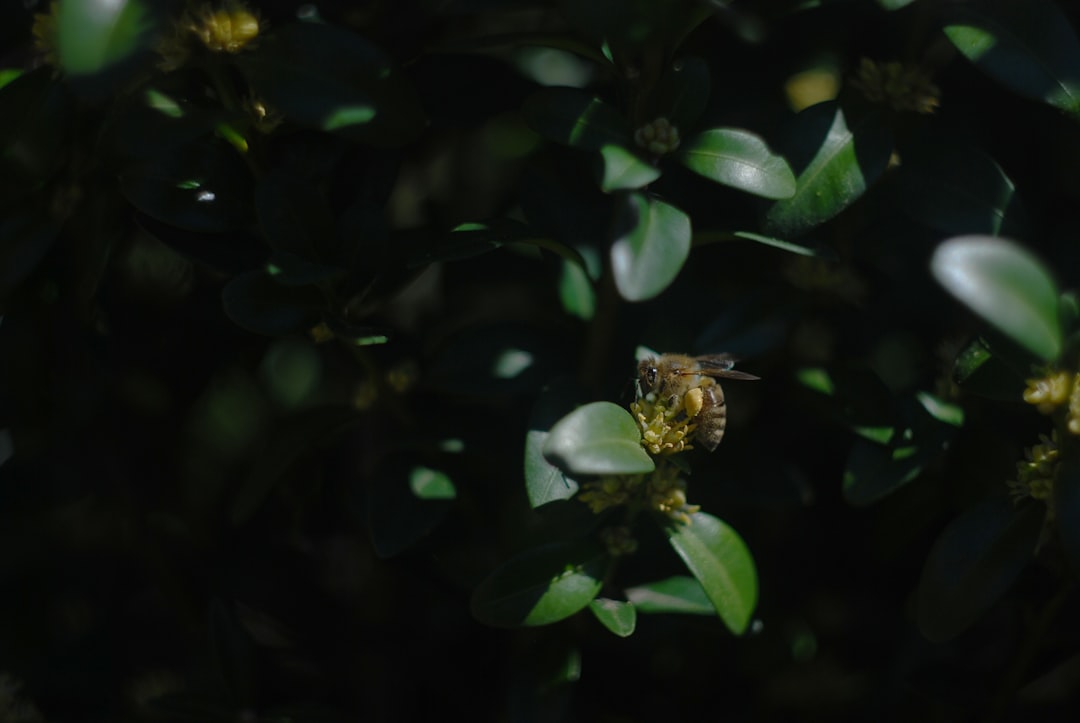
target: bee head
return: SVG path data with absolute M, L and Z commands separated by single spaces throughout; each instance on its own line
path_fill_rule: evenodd
M 659 374 L 656 360 L 651 357 L 640 362 L 638 368 L 638 381 L 640 389 L 644 395 L 656 390 Z

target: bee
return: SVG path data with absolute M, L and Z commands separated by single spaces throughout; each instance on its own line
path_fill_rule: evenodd
M 759 380 L 757 376 L 734 369 L 735 359 L 727 354 L 708 355 L 695 357 L 681 354 L 663 354 L 658 357 L 649 357 L 640 362 L 638 368 L 638 397 L 651 402 L 663 402 L 669 409 L 681 406 L 686 417 L 697 424 L 695 440 L 711 452 L 718 446 L 725 432 L 727 417 L 725 397 L 717 378 L 748 380 Z

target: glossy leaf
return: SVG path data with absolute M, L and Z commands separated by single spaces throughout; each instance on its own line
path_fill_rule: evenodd
M 1042 359 L 1049 361 L 1057 358 L 1062 346 L 1062 333 L 1058 316 L 1058 290 L 1050 273 L 1037 258 L 1017 244 L 1004 239 L 982 236 L 960 236 L 947 240 L 936 248 L 931 260 L 931 269 L 938 282 L 954 296 L 1018 344 Z
M 636 474 L 651 472 L 656 466 L 641 444 L 641 432 L 636 422 L 627 410 L 610 402 L 595 402 L 580 407 L 561 419 L 551 428 L 543 449 L 543 455 L 550 463 L 571 475 L 603 475 Z
M 265 271 L 253 271 L 238 276 L 228 283 L 222 291 L 225 312 L 236 324 L 249 331 L 269 335 L 281 335 L 306 331 L 317 323 L 326 304 L 325 300 L 316 289 L 306 286 L 287 286 L 278 283 Z
M 796 192 L 796 179 L 791 169 L 783 157 L 773 153 L 759 136 L 741 129 L 731 128 L 714 128 L 702 132 L 684 142 L 677 151 L 675 158 L 689 169 L 713 181 L 768 199 L 790 199 Z
M 706 615 L 716 615 L 716 609 L 698 579 L 686 576 L 676 576 L 660 581 L 630 588 L 625 591 L 627 597 L 640 613 L 672 613 Z
M 91 75 L 99 73 L 126 59 L 138 51 L 148 38 L 152 23 L 150 7 L 145 0 L 60 0 L 55 43 L 61 67 L 72 75 Z
M 596 296 L 592 281 L 585 270 L 580 265 L 564 259 L 561 264 L 558 286 L 560 301 L 564 310 L 569 314 L 585 321 L 592 319 L 595 312 Z
M 522 110 L 529 125 L 538 133 L 549 140 L 583 150 L 599 150 L 606 145 L 629 147 L 631 140 L 627 122 L 617 110 L 600 99 L 585 91 L 571 88 L 546 88 L 529 97 L 525 102 Z
M 164 149 L 159 156 L 131 164 L 122 171 L 119 178 L 121 190 L 133 206 L 152 218 L 183 229 L 200 232 L 216 232 L 243 228 L 251 220 L 251 178 L 248 170 L 232 148 L 220 140 L 207 138 L 188 145 Z
M 609 193 L 614 191 L 639 189 L 651 183 L 660 177 L 661 173 L 658 168 L 636 154 L 619 145 L 607 144 L 600 149 L 600 186 L 602 190 Z
M 1023 232 L 1026 225 L 1025 216 L 1013 183 L 998 164 L 982 150 L 956 139 L 942 138 L 906 155 L 897 175 L 898 204 L 909 214 L 933 228 L 949 233 L 980 233 L 994 235 Z
M 964 631 L 1003 594 L 1033 557 L 1045 514 L 1045 506 L 1032 503 L 1016 508 L 1008 500 L 995 498 L 986 501 L 960 515 L 947 526 L 932 548 L 926 561 L 915 597 L 916 619 L 921 632 L 932 641 L 939 642 L 947 640 Z
M 765 233 L 784 237 L 795 237 L 832 218 L 863 196 L 885 171 L 892 149 L 891 133 L 882 116 L 876 113 L 870 113 L 850 121 L 839 105 L 830 101 L 807 108 L 796 119 L 788 139 L 792 149 L 786 155 L 798 172 L 794 196 L 773 203 L 765 215 Z M 796 158 L 807 160 L 805 165 L 796 162 Z
M 579 490 L 579 484 L 544 457 L 543 450 L 548 439 L 550 427 L 572 409 L 579 396 L 576 386 L 564 378 L 548 385 L 537 398 L 531 413 L 525 442 L 524 457 L 524 473 L 526 489 L 531 507 L 536 508 L 553 501 L 570 499 Z
M 1067 17 L 1054 3 L 1047 0 L 1029 0 L 1021 4 L 1009 2 L 959 4 L 949 7 L 943 29 L 945 34 L 957 49 L 985 73 L 1020 95 L 1045 102 L 1074 114 L 1080 113 L 1080 42 Z
M 602 624 L 610 631 L 620 637 L 628 637 L 633 634 L 636 627 L 636 610 L 634 605 L 630 602 L 615 600 L 608 598 L 596 598 L 589 605 L 591 611 L 597 619 Z
M 748 240 L 803 256 L 826 256 L 828 255 L 819 250 L 780 239 L 751 232 L 739 231 L 731 232 L 731 236 L 735 238 Z
M 753 559 L 744 541 L 730 526 L 709 514 L 698 512 L 691 516 L 691 524 L 683 524 L 667 521 L 664 527 L 671 544 L 700 584 L 725 625 L 736 635 L 742 634 L 748 626 L 758 598 L 758 581 Z
M 412 548 L 431 533 L 450 511 L 456 494 L 452 480 L 444 471 L 421 464 L 408 454 L 396 454 L 382 461 L 366 486 L 366 525 L 376 552 L 382 558 L 392 557 Z
M 616 237 L 610 251 L 611 270 L 620 296 L 629 301 L 642 301 L 655 297 L 667 288 L 679 274 L 689 255 L 692 234 L 690 218 L 679 209 L 663 201 L 637 193 L 631 193 L 621 202 L 616 219 Z
M 480 622 L 499 627 L 536 626 L 550 624 L 569 617 L 589 605 L 599 592 L 609 558 L 601 546 L 590 541 L 577 541 L 568 543 L 555 543 L 526 551 L 499 567 L 474 590 L 471 602 L 472 613 Z
M 999 355 L 995 355 L 985 339 L 979 337 L 967 345 L 958 355 L 953 367 L 952 378 L 964 391 L 1003 401 L 1015 401 L 1021 398 L 1022 393 L 1026 386 L 1025 376 L 1019 373 L 1002 359 Z
M 236 62 L 260 96 L 289 120 L 306 127 L 335 133 L 351 140 L 382 146 L 399 146 L 419 136 L 426 122 L 416 92 L 407 78 L 387 54 L 363 37 L 342 28 L 322 23 L 293 23 L 275 28 L 253 51 L 236 56 Z

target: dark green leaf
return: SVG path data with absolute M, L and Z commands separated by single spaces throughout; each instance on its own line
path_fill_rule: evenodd
M 437 238 L 433 243 L 426 245 L 415 253 L 409 262 L 410 267 L 419 268 L 435 262 L 464 260 L 489 252 L 510 243 L 524 242 L 537 236 L 536 232 L 523 223 L 510 219 L 495 219 L 490 221 L 465 223 L 457 226 L 444 236 Z
M 281 171 L 272 172 L 261 180 L 255 191 L 256 212 L 265 239 L 275 251 L 287 252 L 314 262 L 334 261 L 331 257 L 335 243 L 335 224 L 332 211 L 324 196 L 309 182 L 291 176 Z
M 758 581 L 753 559 L 745 543 L 733 529 L 721 520 L 705 513 L 698 512 L 691 516 L 691 524 L 682 524 L 668 520 L 665 524 L 665 530 L 673 547 L 703 588 L 725 625 L 737 636 L 746 630 L 757 602 L 758 592 Z
M 869 113 L 851 122 L 837 103 L 829 101 L 807 108 L 797 117 L 789 139 L 792 150 L 786 154 L 794 167 L 799 168 L 796 191 L 792 197 L 774 202 L 765 215 L 765 233 L 789 237 L 795 237 L 834 217 L 862 196 L 878 179 L 886 168 L 892 149 L 891 133 L 882 116 L 875 113 Z M 795 162 L 795 158 L 808 159 L 805 166 Z
M 897 175 L 898 202 L 905 211 L 933 228 L 949 233 L 983 233 L 993 235 L 1022 232 L 1027 224 L 1013 183 L 991 157 L 979 149 L 955 138 L 943 138 L 905 156 Z
M 985 339 L 980 337 L 973 341 L 961 351 L 957 358 L 953 369 L 952 378 L 964 391 L 999 400 L 1015 402 L 1020 399 L 1026 386 L 1025 378 L 999 356 L 995 355 Z
M 544 458 L 543 451 L 551 426 L 574 408 L 580 394 L 576 386 L 564 378 L 546 386 L 538 397 L 531 414 L 525 443 L 524 458 L 524 476 L 530 505 L 535 508 L 557 500 L 566 500 L 576 494 L 579 488 L 578 483 Z
M 629 193 L 621 203 L 616 217 L 616 237 L 610 251 L 611 270 L 620 295 L 628 301 L 643 301 L 657 296 L 672 283 L 681 270 L 689 255 L 692 234 L 690 219 L 685 213 L 663 201 L 637 193 Z
M 716 609 L 698 579 L 686 576 L 675 576 L 657 582 L 630 588 L 625 591 L 628 598 L 641 613 L 672 613 L 706 615 L 716 615 Z
M 226 314 L 238 325 L 252 332 L 269 335 L 281 335 L 305 331 L 317 323 L 327 302 L 315 288 L 307 286 L 286 286 L 278 283 L 265 271 L 253 271 L 238 276 L 228 283 L 223 290 L 223 301 Z
M 411 548 L 428 535 L 449 514 L 456 491 L 447 473 L 416 462 L 413 455 L 399 454 L 384 460 L 368 483 L 366 499 L 367 527 L 377 554 L 383 558 L 391 557 Z
M 451 338 L 435 352 L 424 380 L 428 387 L 452 394 L 485 395 L 535 392 L 566 365 L 559 341 L 551 335 L 516 324 L 502 323 L 470 328 Z
M 352 140 L 379 146 L 399 146 L 412 140 L 423 130 L 425 122 L 419 99 L 409 81 L 384 52 L 362 37 L 342 28 L 323 23 L 295 23 L 278 27 L 251 52 L 236 56 L 236 61 L 254 88 L 267 103 L 299 125 L 335 133 Z
M 935 643 L 948 640 L 966 629 L 1005 592 L 1032 558 L 1045 515 L 1045 506 L 1031 503 L 1017 509 L 1005 499 L 994 498 L 977 505 L 952 521 L 937 540 L 926 561 L 916 594 L 916 619 L 922 633 Z
M 598 594 L 609 560 L 607 553 L 597 544 L 586 540 L 569 543 L 556 543 L 526 551 L 498 568 L 474 590 L 471 603 L 472 614 L 481 622 L 499 627 L 536 626 L 557 622 L 585 608 Z
M 913 0 L 876 0 L 879 6 L 888 11 L 894 11 L 903 8 L 915 1 Z
M 745 130 L 732 128 L 714 128 L 702 132 L 684 142 L 676 152 L 676 159 L 689 169 L 713 181 L 768 199 L 789 199 L 796 193 L 796 179 L 784 158 L 771 152 L 762 138 Z
M 248 170 L 233 148 L 218 139 L 207 138 L 188 145 L 163 149 L 161 155 L 155 158 L 134 163 L 121 172 L 119 181 L 122 192 L 135 207 L 152 218 L 190 231 L 211 232 L 241 229 L 250 221 L 252 184 Z
M 633 603 L 605 598 L 595 598 L 589 606 L 595 617 L 610 631 L 620 637 L 627 637 L 634 633 L 636 625 L 636 610 Z
M 829 255 L 819 250 L 772 237 L 745 231 L 731 232 L 731 236 L 741 239 L 745 239 L 800 255 L 807 256 L 825 256 Z
M 42 184 L 56 172 L 69 154 L 68 137 L 71 115 L 71 103 L 63 85 L 51 78 L 47 66 L 24 74 L 0 89 L 0 203 L 4 205 L 39 190 Z
M 627 410 L 609 402 L 594 402 L 578 408 L 563 418 L 552 427 L 543 448 L 543 456 L 554 465 L 572 475 L 603 475 L 636 474 L 651 472 L 656 466 L 641 444 L 641 432 L 636 422 Z
M 559 281 L 559 296 L 563 309 L 569 314 L 585 321 L 592 320 L 595 311 L 596 297 L 592 281 L 585 270 L 579 265 L 563 258 L 561 265 Z
M 526 100 L 522 110 L 529 125 L 543 137 L 562 144 L 585 150 L 599 150 L 606 145 L 629 147 L 631 140 L 627 122 L 616 109 L 586 91 L 570 88 L 546 88 L 536 93 Z
M 61 68 L 73 75 L 95 75 L 132 56 L 149 38 L 153 20 L 146 0 L 61 0 L 55 40 Z
M 945 34 L 958 50 L 987 74 L 1020 95 L 1045 102 L 1074 114 L 1080 113 L 1080 44 L 1067 16 L 1050 0 L 1029 0 L 1021 4 L 1013 2 L 973 3 L 956 4 L 949 8 L 944 25 Z
M 936 249 L 931 260 L 931 269 L 935 277 L 950 293 L 1017 343 L 1044 360 L 1050 361 L 1057 357 L 1062 348 L 1062 334 L 1058 314 L 1059 292 L 1050 273 L 1037 258 L 1017 244 L 1004 239 L 982 236 L 961 236 L 947 240 Z
M 639 189 L 655 181 L 661 174 L 659 169 L 635 153 L 619 145 L 607 144 L 600 149 L 600 186 L 603 191 L 608 192 Z
M 700 57 L 688 57 L 674 62 L 658 88 L 654 107 L 658 116 L 667 118 L 681 133 L 685 133 L 694 126 L 708 105 L 711 87 L 711 78 L 708 63 Z
M 6 299 L 34 270 L 50 250 L 59 232 L 61 225 L 59 221 L 50 217 L 49 212 L 36 202 L 28 206 L 0 211 L 0 299 Z

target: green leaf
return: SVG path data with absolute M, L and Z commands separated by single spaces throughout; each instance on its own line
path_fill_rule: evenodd
M 1024 213 L 1014 185 L 994 159 L 981 150 L 956 138 L 940 138 L 905 156 L 896 176 L 899 205 L 909 214 L 931 227 L 949 233 L 981 233 L 993 235 L 1022 232 L 1026 225 Z
M 576 541 L 568 543 L 555 543 L 526 551 L 499 567 L 474 590 L 471 602 L 472 613 L 476 619 L 489 625 L 500 627 L 535 626 L 550 624 L 570 616 L 589 605 L 599 592 L 610 559 L 602 547 L 592 541 Z
M 1080 574 L 1080 461 L 1073 455 L 1065 455 L 1055 476 L 1053 503 L 1057 519 L 1056 528 L 1066 559 L 1075 574 Z
M 758 243 L 776 248 L 799 255 L 815 257 L 826 257 L 829 255 L 820 250 L 804 246 L 780 239 L 751 232 L 740 231 L 736 231 L 729 234 L 735 238 L 749 240 Z
M 71 75 L 93 75 L 101 72 L 135 54 L 150 36 L 152 21 L 148 4 L 143 0 L 60 0 L 55 40 L 60 66 Z
M 689 255 L 692 234 L 690 218 L 677 208 L 657 199 L 635 192 L 627 195 L 616 211 L 616 236 L 610 251 L 611 270 L 619 293 L 624 299 L 634 302 L 647 300 L 656 296 L 666 289 L 679 274 Z
M 633 603 L 605 598 L 595 598 L 589 605 L 591 611 L 597 619 L 602 624 L 610 631 L 616 635 L 624 638 L 632 635 L 636 627 L 636 610 Z
M 64 84 L 56 82 L 51 76 L 49 68 L 42 67 L 20 76 L 0 89 L 0 203 L 5 205 L 39 190 L 44 182 L 51 178 L 71 154 L 68 140 L 72 117 L 71 101 Z
M 257 217 L 265 239 L 274 250 L 291 253 L 312 261 L 331 261 L 335 242 L 335 223 L 333 213 L 325 197 L 310 183 L 278 170 L 270 173 L 259 182 L 254 195 Z
M 225 312 L 234 323 L 249 331 L 274 336 L 305 331 L 317 323 L 327 303 L 317 290 L 309 286 L 288 286 L 277 283 L 266 271 L 252 271 L 236 277 L 225 286 L 222 293 Z
M 553 426 L 543 447 L 543 455 L 552 464 L 571 475 L 599 475 L 640 474 L 653 471 L 656 465 L 641 444 L 641 432 L 636 422 L 627 410 L 610 402 L 595 402 L 580 407 L 564 417 Z
M 672 613 L 706 615 L 716 615 L 716 609 L 698 579 L 686 576 L 674 576 L 667 579 L 627 589 L 626 596 L 640 613 Z
M 923 635 L 935 642 L 947 641 L 967 628 L 1003 594 L 1033 557 L 1045 514 L 1045 505 L 1031 503 L 1016 509 L 1007 499 L 988 499 L 959 516 L 948 525 L 932 548 L 926 561 L 915 597 L 916 621 Z
M 949 8 L 943 28 L 945 34 L 957 49 L 985 73 L 1019 95 L 1041 101 L 1075 114 L 1080 113 L 1080 44 L 1067 16 L 1053 3 L 1046 0 L 1029 0 L 1023 3 L 1005 2 L 954 5 Z
M 1018 344 L 1045 361 L 1056 359 L 1062 348 L 1062 333 L 1058 316 L 1059 293 L 1050 272 L 1032 254 L 1013 242 L 999 238 L 983 236 L 961 236 L 949 239 L 937 247 L 931 259 L 931 269 L 938 282 L 954 296 Z
M 433 354 L 425 379 L 429 387 L 449 394 L 496 395 L 514 393 L 534 393 L 566 365 L 560 343 L 555 337 L 519 324 L 505 322 L 469 328 L 452 337 Z
M 668 520 L 664 525 L 671 544 L 703 588 L 724 624 L 736 635 L 742 634 L 748 626 L 758 598 L 758 581 L 753 559 L 745 543 L 737 533 L 724 522 L 706 513 L 698 512 L 691 516 L 691 524 L 681 524 Z
M 60 220 L 52 218 L 42 199 L 35 197 L 31 203 L 12 209 L 0 209 L 0 300 L 5 299 L 34 271 L 51 249 L 61 227 Z
M 876 0 L 877 4 L 884 9 L 888 11 L 894 11 L 905 7 L 915 1 L 913 0 Z
M 627 122 L 616 109 L 586 91 L 570 88 L 546 88 L 530 96 L 524 103 L 522 110 L 527 122 L 538 133 L 549 140 L 583 150 L 599 150 L 606 145 L 629 147 L 631 140 Z
M 530 416 L 524 451 L 524 473 L 526 488 L 531 508 L 536 508 L 553 501 L 571 499 L 577 492 L 580 484 L 548 461 L 542 453 L 548 439 L 550 427 L 572 409 L 580 395 L 578 387 L 565 377 L 551 383 L 542 390 L 535 403 Z
M 418 463 L 412 453 L 393 454 L 381 462 L 366 487 L 366 525 L 377 555 L 382 558 L 389 558 L 408 550 L 430 534 L 450 511 L 456 492 L 450 477 L 443 471 Z
M 1014 402 L 1020 399 L 1026 384 L 1024 375 L 1020 374 L 998 355 L 994 354 L 987 341 L 980 336 L 974 340 L 960 352 L 954 364 L 952 375 L 952 380 L 965 391 L 993 399 Z
M 136 208 L 156 220 L 191 231 L 212 232 L 242 229 L 250 222 L 252 185 L 249 171 L 232 148 L 220 140 L 205 138 L 197 142 L 165 149 L 155 158 L 135 162 L 124 169 L 119 177 L 121 191 Z
M 585 270 L 579 264 L 563 259 L 561 265 L 558 287 L 560 301 L 564 310 L 569 314 L 585 321 L 591 320 L 595 312 L 596 296 L 592 281 Z
M 635 153 L 619 145 L 607 144 L 600 149 L 600 186 L 602 190 L 609 193 L 614 191 L 639 189 L 651 183 L 660 177 L 661 173 L 659 169 Z
M 296 23 L 279 26 L 252 51 L 236 56 L 235 61 L 260 96 L 289 120 L 306 127 L 335 133 L 349 139 L 378 146 L 396 147 L 411 141 L 421 133 L 426 123 L 417 94 L 408 79 L 387 54 L 364 38 L 340 27 L 322 23 Z
M 795 237 L 832 218 L 863 196 L 885 171 L 892 149 L 891 131 L 881 115 L 871 112 L 850 122 L 837 102 L 830 101 L 807 108 L 796 117 L 789 139 L 792 150 L 786 154 L 793 166 L 802 169 L 798 174 L 794 196 L 776 202 L 766 211 L 765 228 L 766 234 L 784 237 Z M 794 162 L 795 157 L 808 159 L 805 166 Z
M 675 155 L 677 160 L 691 170 L 713 181 L 768 199 L 790 199 L 796 193 L 796 179 L 784 158 L 773 153 L 759 136 L 744 130 L 732 128 L 714 128 L 699 133 L 682 144 Z

